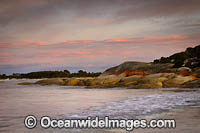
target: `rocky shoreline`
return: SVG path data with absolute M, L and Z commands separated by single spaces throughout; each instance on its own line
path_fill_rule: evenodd
M 133 61 L 129 62 L 125 62 L 117 66 L 108 69 L 104 71 L 101 75 L 97 77 L 71 78 L 55 78 L 40 80 L 34 83 L 25 82 L 23 83 L 18 83 L 21 85 L 29 85 L 33 84 L 46 85 L 51 85 L 74 86 L 84 86 L 90 88 L 106 88 L 121 87 L 125 87 L 131 89 L 141 89 L 164 88 L 176 87 L 183 88 L 200 88 L 200 45 L 193 48 L 188 48 L 183 52 L 177 53 L 171 56 L 167 57 L 163 57 L 160 59 L 154 60 L 154 62 L 147 63 L 145 62 L 137 62 Z
M 112 75 L 106 76 L 102 76 L 95 78 L 59 78 L 45 79 L 34 82 L 35 83 L 27 82 L 19 83 L 19 85 L 31 85 L 35 84 L 40 85 L 51 85 L 72 86 L 84 86 L 90 88 L 105 88 L 122 87 L 126 87 L 130 89 L 142 89 L 163 88 L 177 87 L 184 88 L 200 88 L 200 79 L 192 75 L 186 76 L 174 73 L 155 73 L 157 74 L 152 74 L 144 76 L 139 75 L 125 76 L 119 75 L 121 76 Z

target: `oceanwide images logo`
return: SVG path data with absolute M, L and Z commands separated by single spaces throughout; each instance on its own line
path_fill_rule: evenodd
M 102 119 L 101 119 L 98 117 L 93 117 L 93 118 L 89 116 L 85 119 L 54 119 L 49 116 L 44 116 L 40 118 L 40 126 L 45 129 L 52 128 L 57 128 L 62 129 L 60 128 L 71 129 L 73 128 L 78 129 L 93 129 L 91 128 L 98 129 L 124 129 L 128 131 L 131 131 L 138 128 L 169 128 L 174 129 L 176 126 L 176 121 L 172 119 L 159 119 L 157 120 L 153 119 L 148 122 L 146 119 L 111 119 L 107 116 Z M 27 115 L 24 121 L 25 128 L 26 126 L 28 129 L 32 129 L 36 127 L 38 122 L 37 118 L 33 115 Z

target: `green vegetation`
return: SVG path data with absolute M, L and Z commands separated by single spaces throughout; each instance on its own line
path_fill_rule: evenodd
M 101 73 L 102 72 L 93 73 L 95 72 L 90 73 L 90 72 L 87 73 L 86 71 L 80 70 L 76 73 L 72 73 L 68 76 L 71 77 L 98 77 Z
M 183 66 L 192 68 L 199 67 L 200 67 L 200 45 L 198 46 L 197 46 L 193 48 L 188 48 L 183 52 L 177 53 L 172 55 L 168 57 L 162 57 L 159 59 L 154 60 L 154 63 L 173 63 L 175 68 L 177 68 Z
M 94 73 L 92 71 L 92 73 L 81 70 L 80 70 L 76 73 L 71 73 L 67 70 L 63 70 L 65 71 L 46 71 L 32 72 L 24 74 L 16 73 L 11 74 L 13 75 L 8 75 L 8 76 L 4 74 L 2 75 L 0 75 L 0 79 L 5 79 L 10 78 L 8 79 L 15 78 L 19 79 L 24 78 L 33 79 L 48 78 L 66 77 L 96 77 L 100 75 L 101 74 L 100 72 Z
M 7 75 L 6 74 L 2 74 L 2 76 L 0 73 L 0 79 L 6 79 L 7 77 Z

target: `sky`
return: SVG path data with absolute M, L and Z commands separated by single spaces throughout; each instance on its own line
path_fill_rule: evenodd
M 126 61 L 135 61 L 150 62 L 163 56 L 168 56 L 177 52 L 183 51 L 188 47 L 193 47 L 200 44 L 200 0 L 0 0 L 0 74 L 25 73 L 25 72 L 49 70 L 62 70 L 67 69 L 72 72 L 82 69 L 88 71 L 94 72 L 103 71 L 108 68 L 122 63 Z

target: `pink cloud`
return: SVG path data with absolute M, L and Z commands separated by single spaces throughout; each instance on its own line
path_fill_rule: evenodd
M 155 42 L 170 41 L 168 42 L 173 41 L 177 41 L 187 39 L 190 37 L 187 35 L 166 35 L 164 36 L 149 36 L 138 38 L 130 38 L 128 39 L 118 38 L 105 40 L 105 42 L 112 43 L 136 43 L 151 42 Z
M 97 54 L 104 55 L 109 55 L 113 53 L 113 51 L 109 50 L 101 50 L 97 51 Z
M 45 52 L 38 53 L 38 56 L 43 57 L 55 57 L 70 56 L 76 56 L 80 57 L 87 56 L 93 56 L 94 54 L 89 51 L 87 50 L 89 49 L 76 49 L 70 50 L 64 49 L 66 50 L 53 50 Z
M 37 53 L 36 57 L 37 56 L 41 58 L 77 58 L 82 59 L 82 58 L 86 59 L 86 58 L 90 59 L 94 59 L 101 58 L 106 55 L 109 55 L 114 54 L 115 50 L 111 51 L 113 50 L 106 49 L 108 50 L 103 49 L 93 48 L 80 48 L 76 49 L 70 49 L 58 50 L 54 50 L 46 51 L 38 53 Z
M 43 46 L 50 45 L 42 41 L 32 42 L 31 42 L 28 40 L 22 40 L 22 41 L 15 43 L 1 42 L 0 43 L 0 48 L 13 48 L 28 47 Z
M 91 40 L 68 40 L 64 42 L 64 43 L 69 44 L 87 44 L 94 43 L 94 44 L 98 42 L 109 43 L 149 43 L 153 42 L 164 43 L 174 43 L 180 41 L 184 42 L 188 40 L 196 40 L 200 41 L 199 40 L 196 36 L 195 38 L 191 35 L 177 35 L 173 34 L 171 35 L 153 36 L 149 36 L 134 38 L 117 38 L 109 39 L 101 41 Z M 30 42 L 30 41 L 26 39 L 27 40 L 22 40 L 22 42 L 20 43 L 8 43 L 0 42 L 0 48 L 11 48 L 28 47 L 37 47 L 44 46 L 55 45 L 59 45 L 60 43 L 49 44 L 45 42 L 41 41 L 34 42 Z M 63 45 L 63 42 L 61 42 L 62 43 Z
M 92 40 L 67 40 L 66 43 L 71 44 L 79 44 L 92 43 L 94 41 Z
M 130 42 L 134 40 L 126 39 L 116 38 L 114 39 L 105 40 L 105 42 L 109 42 L 107 43 L 114 42 L 118 43 L 123 42 Z
M 21 46 L 21 44 L 15 43 L 10 43 L 4 42 L 0 42 L 0 48 L 16 48 Z
M 25 43 L 29 43 L 31 41 L 27 39 L 23 39 L 25 40 L 21 40 L 21 42 Z
M 42 41 L 36 41 L 38 42 L 34 42 L 29 45 L 34 46 L 42 46 L 49 45 Z
M 122 51 L 121 50 L 120 55 L 129 55 L 133 54 L 133 51 L 129 51 L 128 50 L 124 51 Z
M 6 57 L 11 56 L 11 54 L 6 52 L 0 52 L 0 57 Z
M 188 37 L 188 35 L 168 35 L 164 36 L 150 36 L 145 38 L 144 36 L 144 40 L 153 40 L 157 41 L 168 40 L 181 40 L 189 38 Z
M 92 55 L 90 52 L 86 51 L 71 51 L 71 54 L 80 55 L 81 56 L 88 55 Z

